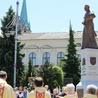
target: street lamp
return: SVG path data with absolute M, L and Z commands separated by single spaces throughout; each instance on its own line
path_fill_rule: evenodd
M 13 87 L 16 87 L 16 72 L 17 60 L 17 39 L 18 27 L 18 11 L 19 5 L 19 1 L 17 0 L 16 5 L 17 5 L 16 8 L 16 24 L 15 37 L 15 46 L 14 59 L 14 80 Z
M 15 31 L 9 31 L 6 33 L 6 37 L 10 37 L 10 36 L 15 34 L 15 49 L 14 49 L 14 81 L 13 81 L 13 87 L 15 88 L 16 87 L 16 67 L 17 67 L 17 33 L 18 33 L 18 21 L 19 21 L 19 16 L 18 16 L 19 1 L 17 0 L 16 4 L 17 6 L 16 6 L 16 19 L 15 20 L 16 20 L 15 26 L 16 26 L 16 28 Z M 6 28 L 12 28 L 11 25 L 9 27 L 7 27 L 8 25 L 6 26 Z M 8 23 L 9 24 L 9 23 Z
M 17 60 L 17 36 L 19 29 L 21 32 L 21 30 L 25 32 L 24 30 L 28 29 L 27 28 L 25 25 L 27 24 L 23 23 L 25 22 L 21 20 L 21 16 L 20 18 L 18 14 L 19 5 L 19 1 L 17 0 L 16 5 L 16 14 L 14 18 L 13 16 L 13 19 L 7 24 L 5 28 L 11 30 L 9 29 L 13 29 L 14 25 L 16 27 L 15 30 L 16 31 L 9 31 L 6 33 L 6 37 L 10 37 L 10 35 L 15 35 L 15 43 L 14 56 L 14 76 L 13 87 L 16 87 L 16 74 Z

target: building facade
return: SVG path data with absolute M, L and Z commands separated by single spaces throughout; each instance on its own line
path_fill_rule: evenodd
M 45 58 L 47 58 L 49 62 L 53 64 L 54 65 L 60 65 L 60 59 L 63 58 L 65 57 L 63 56 L 67 53 L 66 49 L 68 44 L 69 34 L 68 32 L 53 32 L 49 33 L 24 33 L 18 36 L 19 42 L 20 40 L 22 44 L 25 44 L 25 46 L 23 50 L 22 49 L 22 53 L 25 53 L 25 58 L 23 60 L 24 64 L 27 66 L 30 58 L 32 61 L 32 66 L 38 65 L 42 65 L 45 61 Z M 75 42 L 77 45 L 77 50 L 78 52 L 81 48 L 82 34 L 82 32 L 76 32 L 74 36 L 75 38 Z

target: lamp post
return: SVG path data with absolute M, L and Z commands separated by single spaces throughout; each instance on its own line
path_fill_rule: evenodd
M 13 19 L 7 24 L 5 28 L 8 29 L 13 29 L 14 25 L 15 27 L 15 31 L 10 31 L 6 33 L 6 37 L 10 37 L 8 36 L 16 34 L 15 35 L 15 42 L 14 55 L 14 71 L 13 75 L 14 73 L 13 87 L 16 87 L 16 75 L 17 61 L 17 39 L 18 31 L 21 30 L 19 31 L 24 30 L 25 25 L 24 22 L 25 21 L 22 21 L 18 14 L 19 5 L 19 1 L 17 0 L 16 5 L 16 15 L 15 16 L 17 17 L 13 17 Z M 27 29 L 26 27 L 25 30 Z
M 19 5 L 19 1 L 17 0 L 16 5 L 17 5 L 16 8 L 16 24 L 15 37 L 15 48 L 14 52 L 15 50 L 14 55 L 14 80 L 13 87 L 16 87 L 16 73 L 17 61 L 17 39 L 18 27 L 18 11 Z
M 14 76 L 13 86 L 15 89 L 16 85 L 16 74 L 17 60 L 17 38 L 18 28 L 19 22 L 18 24 L 19 20 L 18 11 L 19 5 L 19 1 L 17 0 L 16 5 L 16 13 L 15 22 L 15 28 L 16 26 L 15 31 L 8 31 L 10 32 L 6 33 L 6 37 L 10 37 L 10 36 L 15 34 L 15 42 L 14 55 L 14 74 L 13 72 Z M 5 29 L 6 27 L 8 29 L 13 27 L 14 25 L 13 23 L 12 25 L 12 22 L 14 23 L 12 19 L 12 21 L 10 24 L 10 22 L 6 25 Z

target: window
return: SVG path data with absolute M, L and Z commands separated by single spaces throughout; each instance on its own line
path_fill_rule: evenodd
M 81 43 L 76 43 L 77 47 L 81 47 Z
M 31 63 L 33 67 L 34 66 L 36 65 L 36 54 L 33 52 L 29 54 L 29 59 L 31 59 Z
M 59 52 L 57 55 L 57 65 L 60 66 L 61 64 L 61 59 L 64 59 L 64 53 L 63 52 Z
M 47 59 L 49 63 L 50 61 L 50 54 L 47 52 L 46 51 L 43 55 L 43 63 L 44 65 Z

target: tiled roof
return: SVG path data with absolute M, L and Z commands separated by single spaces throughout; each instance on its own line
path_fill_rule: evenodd
M 67 32 L 51 32 L 47 33 L 27 33 L 29 34 L 25 33 L 20 35 L 18 35 L 18 39 L 21 40 L 33 40 L 37 39 L 35 40 L 46 39 L 65 39 L 69 38 L 69 33 Z M 78 31 L 74 33 L 74 38 L 82 38 L 82 32 L 80 31 Z M 98 36 L 98 31 L 97 34 Z

